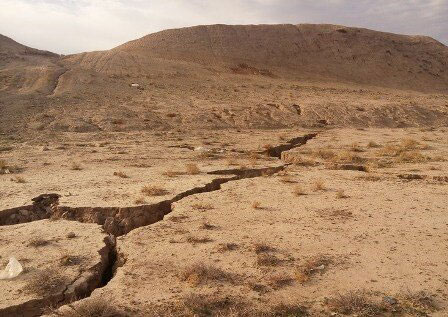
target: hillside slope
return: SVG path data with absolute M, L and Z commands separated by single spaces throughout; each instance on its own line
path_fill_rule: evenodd
M 156 58 L 197 63 L 209 67 L 222 67 L 236 69 L 242 64 L 266 70 L 274 75 L 292 78 L 352 82 L 362 84 L 407 89 L 438 91 L 448 91 L 448 47 L 428 37 L 399 35 L 362 29 L 331 25 L 306 25 L 245 25 L 235 26 L 221 25 L 201 26 L 163 31 L 124 44 L 109 51 L 83 54 L 69 58 L 85 67 L 108 73 L 137 75 L 152 71 L 149 59 Z
M 211 25 L 163 31 L 126 43 L 111 50 L 62 56 L 29 48 L 4 37 L 0 37 L 0 132 L 77 132 L 162 130 L 223 129 L 227 128 L 252 129 L 329 126 L 384 127 L 428 126 L 448 126 L 448 47 L 428 37 L 398 35 L 362 29 L 330 25 L 261 25 L 239 26 Z

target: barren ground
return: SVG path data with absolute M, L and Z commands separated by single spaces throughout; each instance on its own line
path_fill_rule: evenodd
M 428 129 L 402 129 L 244 130 L 136 133 L 56 133 L 49 143 L 38 137 L 23 143 L 4 136 L 1 140 L 2 173 L 0 177 L 0 239 L 7 239 L 21 231 L 34 232 L 40 237 L 48 231 L 47 240 L 56 241 L 37 248 L 22 242 L 16 254 L 26 254 L 25 271 L 18 279 L 31 284 L 37 275 L 31 273 L 44 257 L 56 264 L 48 271 L 73 277 L 62 260 L 67 253 L 92 259 L 93 254 L 105 247 L 103 239 L 107 232 L 116 236 L 116 254 L 100 260 L 101 266 L 113 268 L 113 278 L 105 272 L 95 271 L 108 284 L 81 299 L 50 300 L 59 291 L 51 288 L 37 296 L 42 300 L 34 305 L 36 309 L 72 303 L 59 308 L 58 313 L 67 316 L 84 316 L 85 311 L 110 311 L 111 315 L 148 316 L 222 315 L 327 316 L 355 315 L 360 316 L 446 316 L 448 312 L 448 219 L 446 199 L 448 184 L 448 145 L 446 128 Z M 44 193 L 57 193 L 62 196 L 51 221 L 5 216 L 7 212 L 18 215 L 22 207 L 33 212 L 30 199 Z M 17 297 L 7 297 L 16 280 L 0 281 L 1 316 L 9 316 L 4 307 L 17 305 Z M 92 241 L 77 238 L 79 249 L 72 249 L 72 239 L 53 237 L 57 226 L 62 232 L 83 235 L 100 227 L 91 223 L 101 224 L 106 232 L 91 235 Z M 12 252 L 10 245 L 3 243 L 0 247 L 1 262 L 5 262 Z M 305 145 L 288 146 L 287 141 L 307 135 L 311 137 Z M 79 265 L 79 273 L 92 272 L 87 265 Z M 281 159 L 272 156 L 276 149 L 282 150 Z M 65 252 L 54 252 L 55 243 Z M 292 149 L 276 148 L 281 143 Z

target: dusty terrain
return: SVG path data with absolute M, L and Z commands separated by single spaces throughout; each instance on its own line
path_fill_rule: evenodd
M 67 134 L 50 145 L 41 141 L 24 144 L 9 143 L 13 149 L 4 153 L 5 160 L 21 172 L 1 175 L 2 204 L 8 209 L 29 205 L 29 199 L 41 193 L 56 192 L 61 194 L 60 205 L 51 217 L 75 220 L 64 224 L 64 230 L 78 232 L 79 223 L 100 223 L 107 232 L 118 236 L 113 278 L 102 288 L 96 290 L 86 299 L 60 309 L 61 314 L 76 314 L 73 309 L 113 310 L 117 315 L 168 316 L 228 314 L 245 315 L 270 314 L 286 316 L 293 311 L 298 315 L 324 316 L 350 314 L 370 316 L 396 315 L 411 316 L 445 316 L 447 312 L 447 213 L 446 198 L 448 182 L 446 157 L 448 153 L 447 129 L 337 129 L 309 130 L 298 129 L 278 131 L 246 131 L 223 133 L 211 132 L 188 136 L 171 133 L 163 139 L 150 133 L 113 133 L 102 136 L 90 134 Z M 296 137 L 316 134 L 315 138 L 281 153 L 282 159 L 268 155 L 279 153 L 276 146 Z M 131 220 L 132 226 L 115 228 L 105 219 L 111 215 L 121 221 Z M 153 216 L 138 223 L 142 210 Z M 52 252 L 52 244 L 38 248 L 40 252 Z M 111 307 L 98 304 L 106 297 Z M 5 233 L 19 225 L 2 228 Z M 20 224 L 26 228 L 40 222 Z M 25 267 L 36 265 L 31 261 L 24 263 Z M 157 191 L 144 191 L 147 186 Z M 34 277 L 24 274 L 21 279 Z
M 14 255 L 25 270 L 13 280 L 0 280 L 0 316 L 294 316 L 448 316 L 448 137 L 448 47 L 424 36 L 407 36 L 329 25 L 231 26 L 215 25 L 164 31 L 127 43 L 108 51 L 64 56 L 29 48 L 1 35 L 0 40 L 0 271 Z

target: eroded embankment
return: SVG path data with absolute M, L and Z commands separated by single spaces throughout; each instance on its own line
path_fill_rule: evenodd
M 208 175 L 228 175 L 224 177 L 219 177 L 214 179 L 202 186 L 195 187 L 180 193 L 170 199 L 161 201 L 154 204 L 129 207 L 78 207 L 58 206 L 59 194 L 45 194 L 33 199 L 33 205 L 0 211 L 0 226 L 10 225 L 29 222 L 46 218 L 70 220 L 85 223 L 95 223 L 100 225 L 113 237 L 124 235 L 137 228 L 153 224 L 163 220 L 165 216 L 171 212 L 173 203 L 177 202 L 188 196 L 220 190 L 222 184 L 243 179 L 252 178 L 275 174 L 285 169 L 288 164 L 283 164 L 278 166 L 255 169 L 242 169 L 220 170 L 209 172 Z M 76 292 L 77 296 L 88 297 L 94 289 L 91 285 L 98 287 L 106 285 L 112 278 L 116 267 L 124 263 L 118 263 L 115 243 L 104 258 L 104 267 L 101 271 L 102 275 L 81 292 Z M 266 153 L 270 156 L 280 158 L 282 153 L 305 144 L 318 135 L 314 133 L 292 139 L 283 144 L 267 149 Z M 59 306 L 77 299 L 64 296 L 63 301 L 48 303 L 54 306 Z

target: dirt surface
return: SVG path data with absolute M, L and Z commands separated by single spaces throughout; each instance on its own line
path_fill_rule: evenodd
M 77 223 L 79 222 L 41 220 L 29 223 L 5 227 L 0 227 L 0 259 L 3 269 L 11 255 L 16 257 L 23 267 L 23 273 L 11 280 L 0 280 L 0 295 L 2 299 L 0 305 L 0 316 L 38 316 L 42 314 L 43 310 L 52 306 L 56 307 L 90 293 L 94 289 L 101 285 L 101 280 L 109 262 L 109 251 L 114 248 L 108 240 L 109 238 L 98 225 Z
M 126 143 L 125 152 L 99 164 L 92 158 L 111 153 L 98 146 L 74 146 L 81 143 L 80 136 L 96 145 L 102 141 L 93 135 L 66 134 L 64 141 L 72 161 L 79 162 L 83 169 L 74 171 L 59 164 L 68 160 L 61 155 L 47 156 L 40 143 L 24 146 L 17 144 L 8 154 L 11 160 L 20 153 L 29 161 L 20 174 L 1 175 L 3 184 L 12 184 L 3 196 L 9 207 L 17 207 L 29 197 L 41 191 L 71 192 L 72 196 L 62 196 L 59 208 L 76 207 L 100 207 L 102 211 L 117 208 L 116 218 L 131 206 L 156 206 L 163 201 L 169 201 L 169 208 L 149 224 L 137 224 L 127 234 L 119 233 L 114 275 L 109 283 L 86 299 L 61 308 L 60 313 L 72 314 L 85 308 L 100 310 L 114 309 L 119 314 L 134 316 L 178 316 L 228 314 L 231 310 L 243 316 L 286 314 L 292 309 L 306 311 L 313 316 L 347 315 L 387 316 L 399 313 L 404 316 L 444 316 L 447 312 L 447 250 L 442 247 L 448 238 L 445 199 L 448 183 L 446 158 L 448 151 L 445 129 L 333 129 L 315 131 L 297 130 L 215 133 L 171 139 L 151 138 L 150 134 L 110 134 L 108 148 Z M 315 133 L 315 137 L 280 154 L 282 160 L 267 154 L 296 137 Z M 75 212 L 72 221 L 97 222 L 98 218 L 85 216 L 90 212 L 94 215 L 99 209 L 80 209 Z M 168 191 L 164 196 L 147 196 L 141 190 L 147 185 L 156 185 Z M 259 170 L 267 167 L 283 169 L 250 175 L 247 171 Z M 217 187 L 203 187 L 222 177 L 227 180 Z M 19 184 L 9 179 L 21 175 L 27 182 Z M 188 164 L 196 165 L 200 170 L 189 174 Z M 43 166 L 43 156 L 52 158 L 51 165 Z M 111 307 L 98 305 L 104 298 L 108 298 Z M 112 175 L 119 170 L 130 178 Z M 77 186 L 69 187 L 76 180 L 80 181 Z M 159 209 L 151 209 L 148 213 L 155 214 Z M 135 218 L 131 211 L 127 217 Z M 358 308 L 357 301 L 364 303 Z

